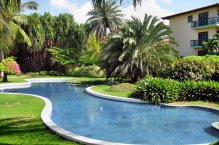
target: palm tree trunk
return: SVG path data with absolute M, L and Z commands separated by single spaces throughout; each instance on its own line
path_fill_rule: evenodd
M 2 50 L 0 62 L 1 60 L 1 63 L 4 58 L 4 54 Z M 4 75 L 4 72 L 1 71 L 0 73 L 0 77 L 1 79 Z

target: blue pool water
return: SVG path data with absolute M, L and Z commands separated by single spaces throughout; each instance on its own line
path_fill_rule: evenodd
M 53 105 L 52 119 L 56 124 L 65 129 L 74 133 L 91 138 L 108 141 L 115 142 L 134 144 L 163 145 L 172 145 L 191 144 L 210 143 L 219 140 L 219 132 L 211 128 L 211 123 L 219 120 L 219 113 L 210 111 L 204 109 L 190 108 L 173 108 L 144 104 L 139 104 L 119 102 L 102 99 L 94 97 L 85 93 L 85 87 L 73 86 L 66 83 L 38 83 L 36 84 L 32 84 L 32 88 L 7 90 L 8 92 L 28 93 L 40 95 L 50 99 Z

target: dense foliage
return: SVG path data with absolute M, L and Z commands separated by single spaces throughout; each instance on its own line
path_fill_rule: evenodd
M 171 65 L 161 68 L 160 73 L 159 71 L 158 76 L 166 78 L 171 78 L 177 80 L 181 82 L 187 80 L 193 80 L 197 81 L 204 80 L 213 80 L 218 81 L 219 79 L 219 56 L 209 55 L 205 55 L 207 56 L 191 56 L 185 57 L 182 59 L 176 62 L 175 62 Z
M 147 77 L 138 82 L 138 83 L 132 95 L 136 98 L 138 98 L 149 102 L 152 103 L 158 104 L 159 103 L 169 103 L 177 101 L 203 101 L 218 102 L 219 100 L 219 84 L 218 82 L 210 81 L 187 81 L 181 82 L 181 83 L 175 80 L 169 79 Z
M 195 101 L 199 100 L 206 101 L 215 102 L 219 102 L 219 83 L 211 81 L 197 81 L 199 82 L 191 81 L 186 81 L 182 83 L 181 95 L 180 100 L 187 101 Z
M 89 66 L 86 66 L 71 68 L 68 69 L 67 73 L 69 76 L 80 77 L 88 77 L 95 78 L 104 77 L 104 73 L 100 68 L 100 67 L 93 65 Z
M 31 41 L 25 32 L 21 27 L 20 25 L 25 24 L 29 24 L 30 22 L 29 16 L 24 14 L 21 14 L 21 12 L 27 9 L 32 9 L 36 10 L 38 6 L 35 2 L 31 2 L 21 3 L 21 1 L 10 0 L 6 1 L 5 0 L 3 1 L 1 0 L 0 3 L 0 49 L 1 53 L 7 53 L 7 54 L 13 49 L 11 49 L 15 41 L 19 43 L 23 43 L 24 42 L 28 44 L 30 46 L 32 45 Z
M 101 59 L 101 68 L 105 70 L 107 74 L 107 78 L 112 77 L 129 77 L 134 82 L 136 82 L 147 74 L 152 74 L 158 68 L 162 66 L 173 62 L 178 59 L 178 52 L 173 48 L 163 43 L 164 37 L 169 36 L 169 44 L 176 44 L 174 40 L 171 36 L 171 31 L 169 27 L 165 25 L 157 19 L 157 17 L 150 16 L 146 14 L 143 21 L 135 17 L 132 17 L 132 20 L 128 21 L 120 30 L 114 33 L 109 36 L 108 41 L 105 45 L 102 52 Z
M 32 46 L 28 46 L 23 44 L 19 45 L 16 45 L 12 55 L 15 55 L 18 59 L 18 61 L 21 65 L 21 69 L 25 72 L 31 71 L 52 70 L 57 70 L 64 73 L 65 69 L 62 66 L 62 61 L 60 61 L 61 55 L 69 57 L 68 61 L 75 60 L 79 59 L 79 55 L 86 49 L 86 42 L 88 38 L 89 29 L 86 25 L 80 24 L 80 25 L 75 22 L 72 15 L 68 14 L 61 14 L 58 16 L 53 16 L 49 13 L 44 13 L 44 15 L 35 14 L 31 14 L 30 17 L 33 23 L 26 25 L 21 25 L 29 36 L 32 42 Z M 51 52 L 53 52 L 52 55 L 54 57 L 51 61 Z M 48 50 L 51 50 L 50 53 Z
M 149 77 L 147 77 L 138 82 L 137 86 L 134 91 L 133 95 L 136 99 L 137 98 L 150 102 L 151 103 L 159 104 L 157 103 L 168 103 L 176 101 L 179 97 L 180 87 L 181 87 L 179 82 L 174 80 L 169 79 L 155 78 Z

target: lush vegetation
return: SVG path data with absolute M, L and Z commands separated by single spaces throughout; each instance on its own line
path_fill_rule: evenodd
M 43 123 L 40 117 L 41 112 L 45 104 L 42 100 L 30 96 L 22 95 L 10 95 L 0 94 L 0 128 L 0 144 L 12 144 L 16 145 L 21 144 L 47 144 L 66 145 L 77 144 L 65 140 L 48 130 L 48 129 Z
M 104 73 L 101 69 L 100 67 L 93 65 L 91 66 L 86 66 L 71 68 L 69 68 L 67 72 L 68 76 L 80 77 L 84 77 L 99 78 L 104 77 Z
M 134 17 L 124 25 L 121 29 L 116 32 L 109 35 L 108 42 L 104 46 L 101 57 L 101 68 L 106 71 L 107 78 L 111 77 L 130 78 L 134 83 L 142 78 L 147 74 L 151 74 L 155 72 L 155 68 L 158 68 L 164 65 L 169 64 L 178 58 L 178 54 L 176 50 L 169 46 L 163 43 L 163 36 L 169 36 L 169 44 L 176 44 L 174 40 L 171 36 L 171 31 L 169 27 L 165 25 L 161 22 L 155 17 L 146 14 L 143 21 L 135 17 Z
M 179 82 L 174 80 L 169 79 L 155 78 L 150 77 L 146 77 L 140 81 L 139 82 L 136 87 L 133 94 L 133 97 L 137 98 L 153 103 L 157 104 L 162 103 L 169 103 L 178 100 L 180 93 L 180 89 L 181 87 Z

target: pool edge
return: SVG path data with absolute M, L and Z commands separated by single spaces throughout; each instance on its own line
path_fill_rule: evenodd
M 91 95 L 102 98 L 110 100 L 125 102 L 132 103 L 148 103 L 139 99 L 127 98 L 123 98 L 121 97 L 108 95 L 99 93 L 92 90 L 90 89 L 95 86 L 91 86 L 86 88 L 86 92 Z M 170 107 L 187 107 L 202 108 L 210 110 L 218 111 L 219 113 L 219 109 L 208 107 L 203 106 L 187 105 L 173 105 L 162 103 L 160 103 L 161 106 Z M 219 122 L 213 122 L 210 126 L 218 131 L 219 131 Z
M 33 97 L 42 99 L 45 103 L 45 105 L 41 113 L 41 118 L 43 122 L 51 131 L 67 140 L 84 144 L 95 145 L 131 145 L 129 144 L 117 143 L 98 140 L 86 137 L 70 132 L 62 128 L 53 122 L 51 118 L 52 112 L 52 103 L 49 99 L 42 96 L 33 94 L 17 93 L 6 93 L 2 92 L 2 94 L 17 95 L 25 95 Z M 20 83 L 1 84 L 0 85 L 0 90 L 9 89 L 15 89 L 26 88 L 31 87 L 31 84 L 34 83 L 40 83 L 59 82 L 66 82 L 72 78 L 35 78 L 33 79 L 26 79 L 24 80 L 28 82 Z

